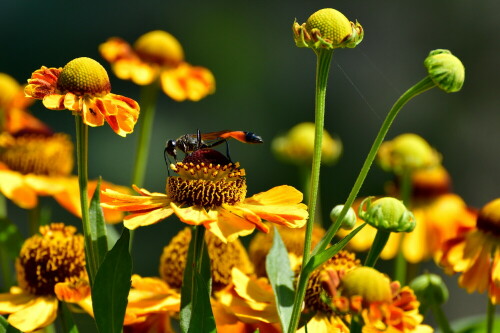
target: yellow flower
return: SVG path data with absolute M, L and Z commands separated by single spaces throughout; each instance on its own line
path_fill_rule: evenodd
M 206 249 L 210 259 L 210 265 L 212 276 L 212 290 L 219 290 L 231 283 L 231 272 L 233 267 L 237 268 L 247 275 L 253 273 L 253 266 L 248 257 L 246 250 L 239 240 L 237 239 L 229 243 L 224 243 L 217 237 L 209 232 L 205 234 Z M 190 228 L 185 228 L 173 237 L 169 244 L 165 246 L 160 261 L 160 265 L 159 269 L 161 278 L 168 283 L 171 287 L 180 289 L 182 285 L 184 271 L 186 264 L 187 255 L 189 244 L 191 240 L 191 232 Z
M 261 332 L 280 333 L 279 318 L 276 306 L 274 293 L 271 286 L 265 277 L 258 279 L 253 276 L 249 276 L 240 271 L 237 267 L 232 268 L 232 283 L 222 290 L 215 293 L 212 303 L 212 309 L 215 319 L 218 332 L 235 333 L 253 332 L 258 328 Z
M 287 162 L 300 165 L 310 166 L 312 162 L 314 146 L 315 124 L 308 122 L 304 122 L 293 127 L 284 135 L 279 136 L 273 139 L 272 146 L 273 152 L 281 159 Z M 323 132 L 322 149 L 322 163 L 331 165 L 336 162 L 340 155 L 342 150 L 342 143 L 338 139 L 334 140 L 326 130 Z
M 197 101 L 214 92 L 215 88 L 215 79 L 211 72 L 203 67 L 192 66 L 184 61 L 184 53 L 182 47 L 175 37 L 165 31 L 157 30 L 142 35 L 135 43 L 133 48 L 125 41 L 119 38 L 112 38 L 100 45 L 99 50 L 103 58 L 110 62 L 113 70 L 119 79 L 130 80 L 139 85 L 148 85 L 159 79 L 164 93 L 176 101 L 192 100 Z
M 412 205 L 411 209 L 415 217 L 416 223 L 415 229 L 410 233 L 405 233 L 401 249 L 406 260 L 412 263 L 418 263 L 432 258 L 438 251 L 445 241 L 456 236 L 460 229 L 474 226 L 476 213 L 468 207 L 461 197 L 449 192 L 451 180 L 445 168 L 440 165 L 434 168 L 419 170 L 412 174 L 413 191 Z M 349 243 L 348 248 L 357 251 L 366 251 L 370 248 L 376 233 L 376 229 L 367 224 Z M 381 254 L 381 258 L 386 260 L 394 258 L 398 252 L 401 239 L 401 234 L 392 233 L 384 249 Z M 344 237 L 349 231 L 340 229 L 338 233 L 338 237 Z M 390 188 L 389 192 L 394 195 L 398 195 L 397 188 Z M 353 207 L 356 211 L 361 199 L 355 202 Z M 361 225 L 362 221 L 358 219 L 356 226 Z
M 118 135 L 123 136 L 132 132 L 139 115 L 139 105 L 133 100 L 123 96 L 110 93 L 111 85 L 106 71 L 97 61 L 82 56 L 71 61 L 62 68 L 48 68 L 43 66 L 32 74 L 25 89 L 26 97 L 43 100 L 44 107 L 54 110 L 69 109 L 76 115 L 82 116 L 83 122 L 91 127 L 102 126 L 105 120 Z
M 484 206 L 478 213 L 476 227 L 463 228 L 455 238 L 450 239 L 443 244 L 441 250 L 436 259 L 439 264 L 444 267 L 446 273 L 450 274 L 457 273 L 462 273 L 459 279 L 459 284 L 463 287 L 470 293 L 476 291 L 481 293 L 487 290 L 492 303 L 495 304 L 500 304 L 500 198 L 497 198 Z
M 17 133 L 23 130 L 35 131 L 43 133 L 50 132 L 49 128 L 39 120 L 27 112 L 26 108 L 33 102 L 24 96 L 24 88 L 13 78 L 9 75 L 4 73 L 0 73 L 0 132 L 5 131 L 11 134 Z
M 187 156 L 184 161 L 171 165 L 171 169 L 179 175 L 167 178 L 166 194 L 160 193 L 152 193 L 144 189 L 134 188 L 141 196 L 133 196 L 110 190 L 102 191 L 102 206 L 106 208 L 115 209 L 132 213 L 124 218 L 124 226 L 131 229 L 156 223 L 175 213 L 182 222 L 192 225 L 202 225 L 224 242 L 235 240 L 239 236 L 244 236 L 253 232 L 256 227 L 260 230 L 267 233 L 270 228 L 263 223 L 262 219 L 292 228 L 300 228 L 305 224 L 308 214 L 305 205 L 301 203 L 303 197 L 302 193 L 290 186 L 282 185 L 245 199 L 246 187 L 245 171 L 236 164 L 230 163 L 228 159 L 220 153 L 211 149 L 200 149 Z
M 61 133 L 44 133 L 24 130 L 12 136 L 6 132 L 0 134 L 0 193 L 24 209 L 31 209 L 38 205 L 38 196 L 52 196 L 58 203 L 76 216 L 81 217 L 78 177 L 70 174 L 73 168 L 73 145 L 68 135 Z M 123 214 L 105 208 L 104 213 L 107 222 L 113 223 L 122 222 Z M 107 182 L 102 182 L 102 188 L 113 188 L 126 192 L 126 188 L 117 186 Z M 89 181 L 89 198 L 93 195 L 98 181 Z
M 90 291 L 85 268 L 84 239 L 82 235 L 75 235 L 76 229 L 71 226 L 65 226 L 61 223 L 54 223 L 50 225 L 40 227 L 40 235 L 35 235 L 25 241 L 21 249 L 19 257 L 16 262 L 17 279 L 20 286 L 11 288 L 10 293 L 0 294 L 0 314 L 10 314 L 8 321 L 12 326 L 24 332 L 31 332 L 49 325 L 57 318 L 58 300 L 69 302 L 79 302 L 89 295 Z

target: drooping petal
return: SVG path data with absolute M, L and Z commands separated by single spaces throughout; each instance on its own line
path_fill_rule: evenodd
M 24 90 L 26 97 L 31 98 L 40 99 L 44 99 L 46 96 L 54 94 L 57 88 L 57 82 L 60 74 L 63 68 L 49 68 L 42 66 L 41 68 L 32 73 L 31 79 L 28 79 L 28 84 Z
M 87 125 L 92 127 L 103 126 L 105 118 L 105 111 L 101 110 L 97 103 L 96 104 L 96 99 L 92 98 L 85 98 L 83 102 L 83 106 L 81 110 L 81 114 L 83 119 L 83 122 Z
M 42 196 L 51 195 L 53 196 L 64 191 L 68 187 L 71 182 L 71 177 L 44 176 L 42 175 L 29 174 L 24 176 L 25 181 L 37 194 Z M 75 179 L 78 177 L 74 177 Z
M 161 221 L 165 219 L 174 213 L 174 210 L 170 207 L 163 207 L 149 211 L 142 212 L 135 214 L 130 214 L 125 217 L 123 222 L 125 227 L 131 230 L 137 229 L 137 227 L 150 225 Z
M 265 220 L 292 228 L 299 228 L 305 225 L 308 214 L 305 205 L 301 204 L 291 205 L 261 205 L 241 204 L 241 206 L 250 210 L 260 217 Z
M 20 173 L 8 170 L 0 165 L 0 192 L 6 197 L 11 200 L 15 203 L 22 208 L 26 209 L 30 209 L 35 207 L 38 203 L 38 199 L 35 191 L 25 182 L 23 177 Z
M 144 189 L 139 189 L 135 186 L 134 189 L 142 195 L 140 196 L 136 196 L 119 192 L 108 188 L 101 190 L 101 206 L 105 208 L 117 209 L 117 210 L 134 212 L 137 211 L 143 211 L 169 206 L 170 200 L 166 194 L 160 193 L 152 193 Z
M 66 302 L 75 303 L 79 302 L 86 298 L 90 296 L 90 286 L 87 281 L 82 279 L 75 283 L 63 282 L 57 283 L 54 287 L 54 292 L 59 300 Z
M 64 96 L 64 108 L 65 108 L 72 111 L 81 111 L 83 106 L 84 99 L 82 96 L 78 96 L 72 93 L 66 93 Z
M 163 91 L 171 98 L 177 101 L 183 101 L 187 99 L 194 101 L 197 101 L 214 92 L 215 90 L 215 80 L 213 74 L 208 69 L 201 67 L 196 67 L 192 66 L 187 63 L 183 63 L 175 68 L 164 70 L 161 75 L 161 83 Z
M 14 313 L 9 316 L 8 321 L 14 327 L 24 332 L 29 332 L 48 326 L 56 319 L 58 306 L 58 299 L 52 296 L 48 296 L 35 298 L 33 302 L 23 309 Z
M 57 94 L 49 94 L 51 95 L 46 95 L 43 99 L 43 105 L 47 108 L 51 110 L 63 110 L 65 109 L 64 105 L 64 101 L 65 95 Z
M 35 297 L 34 295 L 22 292 L 23 293 L 15 293 L 9 292 L 11 293 L 6 293 L 0 294 L 0 314 L 8 314 L 16 312 L 24 308 L 30 304 L 30 303 Z M 12 287 L 11 290 L 12 292 Z
M 205 224 L 205 227 L 211 232 L 216 235 L 219 239 L 225 243 L 234 241 L 240 236 L 245 236 L 250 234 L 255 230 L 255 225 L 247 220 L 236 215 L 222 208 L 218 209 L 218 217 L 217 221 Z
M 170 205 L 173 210 L 182 222 L 193 225 L 199 225 L 217 221 L 217 217 L 218 213 L 217 211 L 207 211 L 205 208 L 197 206 L 190 206 L 183 208 L 179 206 L 175 203 L 171 201 Z

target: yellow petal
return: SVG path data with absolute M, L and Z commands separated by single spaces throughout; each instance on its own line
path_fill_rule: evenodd
M 425 260 L 429 258 L 432 250 L 430 247 L 430 240 L 429 238 L 433 236 L 428 234 L 427 226 L 425 222 L 425 216 L 421 210 L 413 210 L 416 220 L 416 225 L 414 230 L 410 233 L 406 233 L 401 236 L 404 237 L 402 246 L 402 250 L 407 261 L 411 263 L 417 263 Z
M 24 332 L 29 332 L 48 326 L 55 320 L 57 315 L 58 301 L 55 297 L 51 296 L 45 297 L 37 297 L 30 305 L 19 311 L 10 315 L 7 321 L 14 327 Z
M 12 171 L 8 170 L 0 170 L 0 190 L 3 195 L 15 203 L 22 208 L 26 209 L 30 209 L 35 207 L 38 203 L 38 199 L 36 193 L 29 185 L 25 183 L 23 175 L 17 172 Z
M 161 207 L 163 208 L 153 209 L 155 210 L 134 214 L 132 214 L 125 217 L 123 222 L 125 227 L 131 230 L 133 230 L 141 226 L 145 226 L 149 225 L 154 224 L 170 216 L 174 211 L 171 207 Z
M 82 106 L 81 113 L 83 118 L 83 122 L 87 125 L 93 127 L 102 126 L 104 123 L 104 115 L 96 103 L 95 98 L 85 98 L 83 104 L 83 108 Z
M 49 95 L 48 95 L 43 98 L 43 105 L 47 108 L 53 110 L 61 110 L 65 109 L 64 103 L 64 99 L 65 95 L 53 94 Z
M 222 208 L 218 209 L 218 217 L 217 221 L 205 224 L 205 227 L 211 232 L 216 235 L 219 239 L 225 243 L 234 241 L 239 236 L 245 236 L 250 234 L 255 230 L 255 225 L 247 220 L 240 217 Z
M 63 191 L 68 187 L 70 182 L 70 178 L 66 177 L 43 176 L 42 175 L 29 174 L 25 176 L 25 181 L 30 187 L 36 191 L 38 195 L 54 195 Z M 76 182 L 77 180 L 76 176 L 75 178 Z
M 217 221 L 217 216 L 213 213 L 209 214 L 203 207 L 193 206 L 189 206 L 185 208 L 180 208 L 176 203 L 171 202 L 170 205 L 173 210 L 182 222 L 193 225 L 199 225 Z
M 83 99 L 81 96 L 77 96 L 71 93 L 67 93 L 64 97 L 64 107 L 69 110 L 76 111 L 81 111 L 82 109 L 83 103 Z
M 0 314 L 8 314 L 16 312 L 22 309 L 28 305 L 36 296 L 26 293 L 15 293 L 17 294 L 9 293 L 4 293 L 0 295 Z
M 186 63 L 183 63 L 177 67 L 163 71 L 160 78 L 162 88 L 165 94 L 177 101 L 183 101 L 187 99 L 194 101 L 197 101 L 215 91 L 215 80 L 212 73 L 208 69 L 201 67 L 194 67 Z
M 270 205 L 279 205 L 296 204 L 302 202 L 303 198 L 302 193 L 293 187 L 286 185 L 281 185 L 273 188 L 267 191 L 256 194 L 251 197 L 247 199 L 243 202 L 251 204 Z

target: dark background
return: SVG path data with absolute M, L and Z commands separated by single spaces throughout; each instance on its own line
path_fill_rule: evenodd
M 299 185 L 296 168 L 276 161 L 270 150 L 271 139 L 299 122 L 314 120 L 314 98 L 315 56 L 311 50 L 295 48 L 290 27 L 296 17 L 301 24 L 316 10 L 327 7 L 337 8 L 351 20 L 359 20 L 365 31 L 365 39 L 357 48 L 337 50 L 334 55 L 327 96 L 325 127 L 343 140 L 344 152 L 337 166 L 323 168 L 321 181 L 323 205 L 326 214 L 332 206 L 345 200 L 384 117 L 397 98 L 407 89 L 426 75 L 423 61 L 431 49 L 447 48 L 462 60 L 466 68 L 466 81 L 461 92 L 449 95 L 435 88 L 411 101 L 400 114 L 388 135 L 388 139 L 405 132 L 413 132 L 422 136 L 444 155 L 443 162 L 454 179 L 454 189 L 470 206 L 479 207 L 500 195 L 500 162 L 499 61 L 500 41 L 498 37 L 500 2 L 491 0 L 476 2 L 463 0 L 381 1 L 153 1 L 4 1 L 0 2 L 0 29 L 1 33 L 0 70 L 25 83 L 33 71 L 43 66 L 61 67 L 76 57 L 87 56 L 98 60 L 108 69 L 114 93 L 138 99 L 140 88 L 129 81 L 118 80 L 98 53 L 98 45 L 114 35 L 133 43 L 143 33 L 157 29 L 166 30 L 178 38 L 185 50 L 186 60 L 192 64 L 206 66 L 214 72 L 217 84 L 217 92 L 199 102 L 174 102 L 164 95 L 159 96 L 145 187 L 152 191 L 164 191 L 166 172 L 162 154 L 165 141 L 200 129 L 205 132 L 227 129 L 254 131 L 265 139 L 265 145 L 255 146 L 232 143 L 232 158 L 239 161 L 248 173 L 249 195 L 283 184 Z M 121 139 L 106 126 L 90 129 L 90 178 L 102 175 L 106 180 L 129 186 L 136 142 L 136 134 Z M 144 275 L 157 275 L 157 264 L 162 248 L 182 225 L 174 218 L 136 232 L 134 272 Z M 453 294 L 445 309 L 453 318 L 484 312 L 487 303 L 485 295 L 468 295 L 456 286 L 456 278 L 447 279 Z M 74 121 L 71 113 L 46 110 L 39 101 L 30 110 L 58 131 L 74 134 Z M 378 194 L 390 176 L 373 166 L 360 195 Z M 76 219 L 53 204 L 48 197 L 42 203 L 53 206 L 53 220 L 77 224 Z M 26 219 L 26 212 L 10 204 L 9 212 L 21 226 Z

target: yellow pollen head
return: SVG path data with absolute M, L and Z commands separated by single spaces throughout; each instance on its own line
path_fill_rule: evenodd
M 240 169 L 238 163 L 234 164 L 221 165 L 207 164 L 203 162 L 196 164 L 192 162 L 179 162 L 170 168 L 180 175 L 177 177 L 168 177 L 166 191 L 169 196 L 174 202 L 191 206 L 199 206 L 207 208 L 219 207 L 223 204 L 228 204 L 232 205 L 244 200 L 246 193 L 246 186 L 245 173 L 244 169 Z
M 495 237 L 500 238 L 500 198 L 498 198 L 492 201 L 491 201 L 481 208 L 478 215 L 477 222 L 477 228 L 484 232 L 493 234 Z
M 358 267 L 346 273 L 344 277 L 342 278 L 340 287 L 342 296 L 352 297 L 353 296 L 362 296 L 364 304 L 369 304 L 373 302 L 391 302 L 392 298 L 391 283 L 390 279 L 385 275 L 370 267 L 366 267 Z
M 142 60 L 148 62 L 164 66 L 174 67 L 184 61 L 184 55 L 182 47 L 178 40 L 170 34 L 164 31 L 156 30 L 147 33 L 141 36 L 134 44 L 134 49 Z
M 52 223 L 52 224 L 40 227 L 40 235 L 35 235 L 27 239 L 22 246 L 19 256 L 16 262 L 16 269 L 19 286 L 26 291 L 35 295 L 54 295 L 54 286 L 60 282 L 67 282 L 76 283 L 81 280 L 87 278 L 85 266 L 84 239 L 82 235 L 75 235 L 76 228 L 59 223 Z
M 57 83 L 57 88 L 63 92 L 69 92 L 79 96 L 83 95 L 100 96 L 107 94 L 111 91 L 111 86 L 108 75 L 103 66 L 93 59 L 85 57 L 76 58 L 65 65 L 60 74 Z
M 4 109 L 8 107 L 13 99 L 19 94 L 21 87 L 17 81 L 9 75 L 4 73 L 0 73 L 0 109 Z
M 220 239 L 211 233 L 207 232 L 205 238 L 207 249 L 210 260 L 210 265 L 212 274 L 213 286 L 215 290 L 221 289 L 231 282 L 231 271 L 233 267 L 236 267 L 246 274 L 252 274 L 253 268 L 245 249 L 239 240 L 227 243 L 223 243 Z M 185 268 L 188 248 L 191 237 L 191 232 L 190 228 L 185 228 L 176 235 L 164 249 L 160 261 L 160 275 L 171 287 L 180 289 L 182 285 L 183 273 Z
M 68 135 L 61 133 L 52 134 L 24 133 L 21 135 L 12 136 L 6 133 L 0 134 L 0 162 L 4 163 L 12 170 L 25 174 L 33 174 L 51 176 L 66 176 L 70 174 L 73 168 L 74 163 L 73 156 L 73 145 Z
M 328 314 L 332 311 L 332 298 L 339 296 L 337 290 L 339 286 L 341 278 L 348 272 L 360 266 L 360 260 L 356 258 L 355 254 L 344 250 L 342 250 L 324 264 L 321 268 L 314 271 L 309 279 L 305 297 L 305 302 L 306 308 L 313 311 L 317 311 Z

